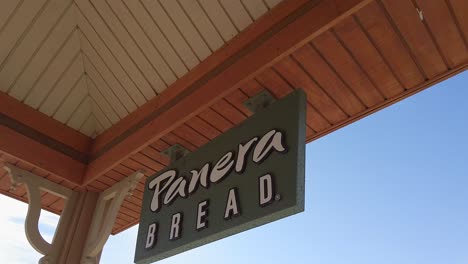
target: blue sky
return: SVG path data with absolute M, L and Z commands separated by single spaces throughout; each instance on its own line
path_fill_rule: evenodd
M 468 88 L 468 71 L 446 81 L 307 145 L 306 161 L 306 211 L 302 213 L 192 250 L 158 262 L 162 264 L 203 263 L 269 263 L 306 263 L 329 264 L 358 263 L 363 264 L 468 263 Z M 8 259 L 7 263 L 36 263 L 39 256 L 27 243 L 22 232 L 22 222 L 26 213 L 26 205 L 1 196 L 0 205 L 9 215 L 0 215 L 0 260 Z M 103 253 L 101 264 L 133 263 L 137 227 L 110 238 Z M 56 217 L 44 213 L 42 231 L 49 236 Z

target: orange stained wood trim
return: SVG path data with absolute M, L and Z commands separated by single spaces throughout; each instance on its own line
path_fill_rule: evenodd
M 465 62 L 451 70 L 447 71 L 436 76 L 411 88 L 404 91 L 396 96 L 371 107 L 360 113 L 334 125 L 306 139 L 307 143 L 317 139 L 348 125 L 361 119 L 380 110 L 396 103 L 428 88 L 451 77 L 463 72 L 468 69 L 468 61 Z
M 36 131 L 53 139 L 81 153 L 87 154 L 92 144 L 92 139 L 40 112 L 22 103 L 2 92 L 0 92 L 0 113 L 9 117 Z
M 32 139 L 9 128 L 0 125 L 0 150 L 16 158 L 46 171 L 49 173 L 54 174 L 72 183 L 80 185 L 82 181 L 82 177 L 85 173 L 86 165 L 60 152 L 54 150 Z
M 291 9 L 287 16 L 280 13 L 279 8 L 273 10 L 271 14 L 254 25 L 262 29 L 260 33 L 252 34 L 253 27 L 249 28 L 246 34 L 256 35 L 256 39 L 249 38 L 251 43 L 242 43 L 243 50 L 235 49 L 237 53 L 235 57 L 225 57 L 228 59 L 222 65 L 196 81 L 192 79 L 184 79 L 189 83 L 187 88 L 171 87 L 167 91 L 177 94 L 177 101 L 162 111 L 160 106 L 164 104 L 163 100 L 169 101 L 162 93 L 160 100 L 148 103 L 135 113 L 132 117 L 145 116 L 150 112 L 156 111 L 155 115 L 142 126 L 138 127 L 122 140 L 111 147 L 106 152 L 99 155 L 89 164 L 83 183 L 89 183 L 126 158 L 135 153 L 188 120 L 202 110 L 228 94 L 261 71 L 289 54 L 312 39 L 335 25 L 342 20 L 368 4 L 372 0 L 324 0 L 309 2 L 298 9 Z M 104 147 L 102 141 L 110 134 L 106 134 L 96 140 L 96 148 L 93 148 L 92 153 L 96 153 L 99 147 Z M 275 23 L 266 23 L 273 28 L 265 27 L 262 22 L 269 19 L 273 19 Z M 134 123 L 126 125 L 124 130 L 131 129 Z M 291 1 L 287 1 L 283 6 L 291 5 Z M 281 20 L 276 19 L 277 15 L 281 15 Z M 122 126 L 123 123 L 116 126 Z

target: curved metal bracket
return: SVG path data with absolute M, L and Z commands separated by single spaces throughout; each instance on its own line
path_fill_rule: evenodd
M 127 195 L 131 195 L 137 184 L 144 174 L 143 171 L 138 171 L 101 193 L 98 199 L 90 228 L 86 242 L 81 263 L 86 264 L 94 264 L 98 263 L 99 255 L 103 248 L 105 243 L 110 235 L 121 204 Z
M 14 188 L 18 185 L 24 184 L 27 190 L 28 198 L 29 202 L 27 215 L 25 221 L 25 232 L 28 240 L 35 250 L 44 255 L 45 255 L 40 261 L 40 263 L 49 263 L 50 256 L 56 256 L 58 253 L 56 249 L 57 248 L 52 246 L 56 243 L 61 243 L 63 239 L 63 235 L 59 231 L 63 225 L 67 225 L 71 216 L 69 208 L 75 201 L 75 193 L 71 190 L 67 188 L 49 181 L 44 178 L 35 175 L 29 172 L 9 164 L 4 164 L 4 168 L 10 177 L 12 184 L 12 188 Z M 46 191 L 62 198 L 65 199 L 65 208 L 61 216 L 51 244 L 47 242 L 40 233 L 39 228 L 39 222 L 41 211 L 41 190 Z

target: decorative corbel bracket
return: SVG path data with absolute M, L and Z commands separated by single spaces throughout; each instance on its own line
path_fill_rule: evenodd
M 121 205 L 126 196 L 131 195 L 137 184 L 144 174 L 144 171 L 138 171 L 119 182 L 100 194 L 94 212 L 93 218 L 87 238 L 81 262 L 84 264 L 97 264 L 99 261 L 99 256 L 104 246 L 104 245 L 111 233 L 112 229 L 114 223 Z
M 3 166 L 10 177 L 12 183 L 11 188 L 13 189 L 19 185 L 24 184 L 27 190 L 28 198 L 29 202 L 27 215 L 25 221 L 25 232 L 28 240 L 35 250 L 44 255 L 44 257 L 38 262 L 44 264 L 53 263 L 59 253 L 59 247 L 55 246 L 63 243 L 64 237 L 64 231 L 69 224 L 74 206 L 73 205 L 76 201 L 76 193 L 70 189 L 52 182 L 44 178 L 35 175 L 29 172 L 10 164 L 4 164 Z M 40 191 L 45 191 L 62 198 L 65 200 L 65 206 L 60 218 L 52 243 L 47 242 L 40 233 L 39 228 L 39 221 L 41 210 L 41 195 Z

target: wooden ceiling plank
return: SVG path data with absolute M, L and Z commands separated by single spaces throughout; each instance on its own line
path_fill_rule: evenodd
M 105 190 L 110 187 L 110 186 L 104 183 L 103 183 L 98 179 L 88 184 L 87 187 L 92 187 L 100 191 L 100 192 Z
M 153 148 L 160 152 L 164 151 L 165 150 L 171 146 L 163 140 L 162 139 L 158 139 L 160 140 L 157 140 L 150 145 Z
M 132 158 L 133 159 L 146 166 L 149 167 L 155 171 L 159 171 L 165 168 L 166 167 L 162 164 L 140 152 L 133 155 Z
M 75 111 L 77 111 L 81 104 L 88 95 L 88 91 L 86 81 L 86 76 L 83 75 L 78 82 L 53 115 L 53 118 L 66 125 L 72 117 Z M 88 106 L 91 108 L 91 105 Z
M 208 137 L 204 136 L 205 135 L 199 133 L 190 127 L 185 124 L 183 124 L 178 127 L 171 132 L 174 133 L 174 134 L 187 141 L 188 142 L 190 142 L 197 147 L 200 147 L 204 145 L 209 142 L 209 141 Z
M 136 171 L 143 170 L 145 171 L 144 175 L 148 176 L 152 175 L 156 173 L 156 170 L 153 169 L 149 167 L 142 163 L 141 163 L 137 160 L 131 159 L 133 158 L 129 158 L 122 162 L 122 166 L 123 165 L 132 170 L 132 173 Z
M 177 53 L 179 57 L 183 60 L 184 64 L 190 69 L 194 68 L 200 62 L 198 58 L 195 54 L 191 47 L 189 46 L 188 41 L 184 39 L 182 35 L 172 21 L 165 10 L 158 1 L 142 0 L 143 5 L 145 6 L 147 11 L 151 14 L 151 16 L 163 33 Z
M 269 68 L 270 69 L 265 69 L 262 73 L 257 76 L 257 81 L 263 86 L 268 88 L 277 98 L 281 98 L 290 93 L 293 89 L 290 85 L 281 78 L 276 72 Z M 308 101 L 307 104 L 307 111 L 306 120 L 307 126 L 315 132 L 320 131 L 330 126 L 327 120 L 319 113 L 315 109 Z
M 200 5 L 215 27 L 220 34 L 226 42 L 236 36 L 238 32 L 234 25 L 226 13 L 223 9 L 218 1 L 204 0 L 199 0 Z
M 271 68 L 267 68 L 262 72 L 258 75 L 256 76 L 255 80 L 263 87 L 269 91 L 274 95 L 276 99 L 280 99 L 290 93 L 295 89 L 292 87 L 277 75 L 275 71 L 274 72 Z
M 111 88 L 99 71 L 97 67 L 87 55 L 83 53 L 84 66 L 86 70 L 87 77 L 95 86 L 99 92 L 105 99 L 107 103 L 111 106 L 114 111 L 118 116 L 119 120 L 123 118 L 129 114 L 129 112 L 124 105 L 119 99 L 120 96 L 115 94 L 114 90 Z
M 139 206 L 126 200 L 124 200 L 122 204 L 122 206 L 123 212 L 132 217 L 135 219 L 139 219 L 140 215 L 141 203 Z
M 41 205 L 46 207 L 50 207 L 53 203 L 57 202 L 60 197 L 54 195 L 46 192 L 41 198 Z
M 268 8 L 262 0 L 240 0 L 247 9 L 249 13 L 255 20 L 259 18 L 263 15 L 268 12 Z
M 334 28 L 330 32 L 333 37 L 333 41 L 337 48 L 337 53 L 329 53 L 330 49 L 325 49 L 325 51 L 329 51 L 324 56 L 335 73 L 341 80 L 345 84 L 354 92 L 365 106 L 369 107 L 385 99 L 385 98 L 378 86 L 374 83 L 372 81 L 357 60 L 345 42 L 339 38 Z M 349 17 L 347 21 L 352 20 Z M 343 59 L 343 61 L 339 60 Z
M 2 2 L 2 7 L 0 10 L 0 32 L 3 27 L 11 17 L 14 13 L 17 8 L 21 3 L 19 0 L 5 0 L 3 1 Z
M 127 229 L 139 223 L 139 219 L 138 221 L 134 221 L 123 225 L 118 224 L 114 225 L 112 233 L 114 235 L 126 230 Z M 187 2 L 189 2 L 188 0 Z
M 34 84 L 47 68 L 48 66 L 58 54 L 60 50 L 64 48 L 69 39 L 73 37 L 76 25 L 75 17 L 73 15 L 73 9 L 69 8 L 67 13 L 50 34 L 40 48 L 35 54 L 17 77 L 10 87 L 4 88 L 14 97 L 22 101 L 30 91 Z
M 218 113 L 223 116 L 232 123 L 236 125 L 241 123 L 242 122 L 246 119 L 246 115 L 245 115 L 240 111 L 234 107 L 224 99 L 220 99 L 210 107 Z
M 136 194 L 135 191 L 137 190 L 134 190 L 134 193 L 133 192 L 132 196 L 127 196 L 124 201 L 128 206 L 129 207 L 138 209 L 136 210 L 139 211 L 140 211 L 142 204 L 142 200 L 143 194 L 139 199 L 135 194 Z
M 146 99 L 123 67 L 114 55 L 112 50 L 108 47 L 104 41 L 97 33 L 89 22 L 84 16 L 79 8 L 77 8 L 78 12 L 77 11 L 78 24 L 80 31 L 81 46 L 83 53 L 93 59 L 100 61 L 93 55 L 97 54 L 104 63 L 105 67 L 100 67 L 103 71 L 101 72 L 105 73 L 105 69 L 106 66 L 109 70 L 109 73 L 103 74 L 106 76 L 113 75 L 116 80 L 117 80 L 118 84 L 115 83 L 110 76 L 109 83 L 112 84 L 112 88 L 116 90 L 122 90 L 118 93 L 127 93 L 138 107 L 142 105 L 146 102 Z M 97 61 L 95 65 L 99 66 L 101 64 Z
M 336 103 L 333 98 L 318 86 L 302 69 L 294 60 L 288 57 L 275 64 L 275 68 L 278 74 L 284 78 L 292 87 L 305 89 L 308 101 L 327 118 L 328 121 L 333 124 L 337 123 L 347 118 L 348 116 Z
M 72 65 L 55 86 L 55 87 L 42 103 L 39 108 L 39 111 L 51 117 L 64 102 L 67 98 L 71 92 L 80 82 L 84 75 L 84 70 L 82 62 L 81 53 L 75 60 Z
M 26 2 L 22 2 L 20 6 L 16 10 L 12 17 L 6 25 L 2 28 L 3 30 L 0 35 L 0 65 L 4 63 L 11 50 L 16 46 L 18 42 L 21 38 L 24 32 L 28 33 L 28 26 L 41 14 L 42 10 L 46 7 L 45 0 L 38 0 L 40 1 Z M 8 89 L 1 87 L 2 91 L 6 91 L 2 89 Z
M 188 43 L 197 56 L 200 61 L 202 61 L 209 56 L 212 52 L 208 46 L 208 44 L 189 17 L 184 11 L 181 5 L 178 1 L 168 0 L 162 0 L 161 3 L 168 15 L 175 24 L 179 30 L 186 40 L 191 40 Z
M 141 1 L 124 1 L 127 7 L 134 16 L 136 20 L 147 36 L 151 41 L 155 48 L 159 51 L 161 55 L 168 64 L 177 77 L 181 77 L 188 72 L 188 67 L 180 57 L 176 51 L 174 47 L 172 47 L 168 39 L 161 30 L 155 20 L 147 10 Z M 140 14 L 136 16 L 135 14 Z
M 236 1 L 228 0 L 220 0 L 219 2 L 238 31 L 240 32 L 243 30 L 253 22 L 253 20 L 248 12 L 244 7 L 240 0 L 234 0 Z
M 59 50 L 57 54 L 47 65 L 44 70 L 35 81 L 33 85 L 29 87 L 29 90 L 23 102 L 37 110 L 42 103 L 52 91 L 66 73 L 72 66 L 74 61 L 79 60 L 80 50 L 78 34 L 74 30 L 72 34 L 63 47 Z M 10 91 L 10 95 L 14 96 L 14 90 Z
M 125 221 L 129 222 L 134 221 L 139 218 L 136 218 L 130 215 L 131 214 L 133 214 L 127 210 L 122 206 L 120 206 L 118 214 L 118 218 L 119 218 Z
M 143 97 L 140 92 L 135 93 L 135 87 L 130 86 L 125 86 L 125 90 L 119 80 L 125 76 L 118 77 L 108 65 L 105 60 L 109 56 L 107 48 L 98 52 L 83 33 L 80 33 L 81 46 L 82 52 L 82 57 L 89 59 L 91 65 L 95 67 L 96 70 L 121 103 L 124 106 L 128 113 L 135 111 L 137 109 L 137 105 L 142 105 L 145 101 Z M 110 63 L 117 63 L 111 59 L 113 61 Z M 138 97 L 136 101 L 134 97 Z M 139 103 L 135 102 L 138 101 Z
M 127 34 L 120 24 L 111 13 L 101 11 L 99 14 L 89 0 L 76 0 L 75 2 L 82 15 L 83 19 L 87 21 L 91 25 L 90 30 L 95 31 L 113 54 L 128 75 L 135 83 L 141 93 L 145 96 L 146 101 L 156 95 L 143 74 L 134 62 L 129 56 L 126 48 L 130 48 L 130 51 L 137 53 L 135 43 L 131 44 L 132 42 L 126 34 Z M 125 38 L 125 47 L 119 37 Z M 104 19 L 101 15 L 105 16 L 107 20 L 115 23 L 110 23 Z M 106 4 L 103 1 L 96 1 L 96 3 Z M 114 34 L 112 30 L 118 30 L 118 34 Z M 100 8 L 103 5 L 99 5 Z M 86 31 L 85 34 L 89 34 Z
M 147 156 L 156 161 L 164 167 L 169 165 L 169 158 L 161 153 L 161 151 L 159 151 L 154 148 L 150 145 L 141 151 L 141 153 Z
M 215 111 L 211 108 L 208 108 L 199 113 L 199 117 L 203 119 L 206 122 L 208 122 L 223 133 L 227 131 L 234 126 L 233 125 L 229 120 L 228 120 L 224 117 Z
M 123 177 L 127 177 L 131 175 L 134 171 L 131 169 L 121 164 L 118 165 L 113 168 L 114 172 L 115 171 L 123 175 L 125 176 Z
M 52 209 L 57 211 L 61 213 L 63 211 L 65 204 L 65 200 L 61 198 L 58 199 L 58 200 L 49 206 Z
M 381 6 L 374 2 L 358 11 L 355 15 L 357 23 L 368 37 L 394 74 L 395 78 L 403 85 L 406 90 L 424 81 L 425 77 L 417 65 L 403 42 L 394 29 L 392 25 L 386 16 Z
M 465 10 L 467 10 L 468 8 L 468 2 L 464 0 L 450 0 L 447 2 L 451 12 L 454 16 L 456 19 L 456 23 L 464 40 L 466 46 L 468 46 L 468 17 Z
M 127 30 L 143 53 L 159 76 L 164 83 L 164 86 L 152 87 L 160 94 L 166 87 L 177 79 L 175 72 L 171 68 L 167 61 L 166 62 L 160 51 L 158 51 L 154 43 L 149 38 L 137 21 L 137 17 L 142 15 L 140 14 L 134 15 L 127 6 L 133 5 L 128 1 L 109 1 L 107 2 L 111 8 Z
M 122 174 L 115 171 L 115 170 L 111 170 L 109 171 L 104 175 L 102 175 L 112 179 L 114 181 L 118 182 L 126 177 Z
M 181 145 L 190 151 L 194 151 L 198 148 L 195 145 L 188 141 L 180 137 L 173 133 L 168 133 L 161 138 L 170 145 L 180 144 Z
M 403 85 L 401 84 L 387 64 L 382 56 L 371 41 L 366 35 L 357 22 L 355 17 L 348 18 L 334 27 L 334 29 L 339 38 L 346 46 L 353 55 L 359 65 L 360 65 L 374 85 L 378 87 L 386 99 L 394 96 L 404 91 Z
M 421 0 L 416 0 L 417 5 L 423 13 L 424 20 L 439 46 L 444 56 L 448 61 L 450 67 L 452 68 L 466 61 L 468 57 L 468 52 L 465 41 L 459 31 L 452 15 L 445 1 Z M 465 17 L 466 15 L 466 9 L 465 10 Z
M 248 109 L 243 104 L 249 97 L 245 94 L 240 89 L 236 89 L 230 94 L 225 97 L 226 102 L 227 101 L 235 107 L 245 115 L 245 116 L 250 117 L 253 113 Z
M 391 20 L 395 25 L 404 40 L 408 45 L 414 55 L 416 60 L 419 62 L 427 77 L 432 78 L 446 71 L 447 67 L 436 45 L 432 39 L 428 31 L 416 12 L 416 8 L 411 1 L 397 1 L 381 0 L 384 8 Z
M 126 60 L 128 59 L 135 78 L 134 80 L 139 82 L 138 86 L 148 100 L 156 95 L 155 90 L 164 89 L 166 85 L 158 73 L 151 64 L 149 60 L 141 50 L 138 44 L 130 34 L 130 33 L 124 26 L 120 18 L 110 7 L 106 1 L 88 1 L 89 3 L 85 4 L 81 4 L 79 0 L 79 4 L 81 8 L 89 8 L 83 13 L 86 15 L 90 15 L 93 25 L 97 25 L 95 20 L 101 20 L 106 27 L 101 30 L 110 30 L 112 35 L 124 50 Z
M 196 131 L 200 134 L 205 136 L 206 137 L 210 140 L 214 139 L 215 138 L 221 134 L 221 131 L 218 130 L 210 124 L 199 117 L 197 116 L 196 116 L 186 122 L 186 125 Z
M 53 0 L 46 4 L 43 10 L 39 11 L 38 16 L 33 21 L 15 45 L 10 51 L 8 56 L 3 63 L 0 63 L 0 78 L 2 85 L 4 85 L 6 89 L 14 84 L 19 76 L 24 72 L 30 61 L 47 41 L 54 28 L 59 24 L 61 19 L 70 8 L 71 0 L 62 1 L 64 0 Z
M 113 178 L 109 176 L 108 177 L 109 172 L 99 178 L 99 182 L 100 181 L 107 185 L 112 186 L 117 183 L 118 183 L 118 180 L 116 180 Z

